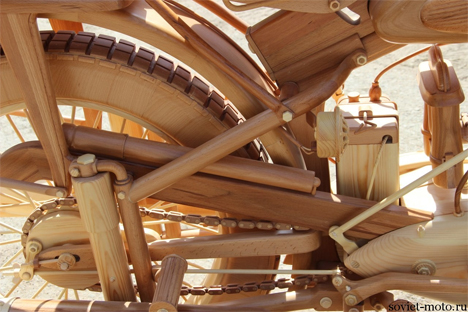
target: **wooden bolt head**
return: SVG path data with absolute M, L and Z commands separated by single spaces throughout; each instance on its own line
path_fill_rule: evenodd
M 336 12 L 336 11 L 340 10 L 341 5 L 339 1 L 337 0 L 329 0 L 329 7 L 332 12 Z
M 368 60 L 366 55 L 362 54 L 357 57 L 356 62 L 359 66 L 362 66 L 366 64 Z
M 126 193 L 122 191 L 118 193 L 117 196 L 118 198 L 122 200 L 125 199 L 126 195 Z
M 79 177 L 80 177 L 80 170 L 77 168 L 73 168 L 71 169 L 70 170 L 70 174 L 71 176 L 76 178 Z
M 338 286 L 340 286 L 342 284 L 343 280 L 341 277 L 337 276 L 335 276 L 332 280 L 333 285 Z
M 65 197 L 66 193 L 63 191 L 60 190 L 56 192 L 56 196 L 60 198 L 61 198 Z
M 353 306 L 357 304 L 358 303 L 357 299 L 355 295 L 347 295 L 345 299 L 345 303 L 349 306 Z
M 21 276 L 22 281 L 23 280 L 27 280 L 27 281 L 32 279 L 32 277 L 30 273 L 28 272 L 23 272 Z
M 87 165 L 92 163 L 96 160 L 96 156 L 92 154 L 84 154 L 77 158 L 77 163 L 81 165 Z
M 320 301 L 320 306 L 323 308 L 327 309 L 331 307 L 333 303 L 332 299 L 328 297 L 323 297 Z
M 289 111 L 285 111 L 282 116 L 283 120 L 286 122 L 290 122 L 293 118 L 293 113 Z

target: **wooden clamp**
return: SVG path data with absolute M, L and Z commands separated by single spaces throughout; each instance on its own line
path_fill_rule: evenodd
M 165 257 L 162 261 L 162 266 L 155 276 L 155 280 L 157 280 L 157 287 L 153 298 L 153 302 L 150 307 L 149 312 L 176 312 L 184 275 L 187 270 L 188 265 L 185 259 L 175 254 L 172 254 Z

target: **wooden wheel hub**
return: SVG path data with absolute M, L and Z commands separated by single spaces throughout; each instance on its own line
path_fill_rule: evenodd
M 62 206 L 60 209 L 54 209 L 37 218 L 34 224 L 29 231 L 27 242 L 36 241 L 42 245 L 42 250 L 67 244 L 80 245 L 89 244 L 89 239 L 88 234 L 84 228 L 77 208 L 73 207 Z M 73 254 L 64 254 L 59 257 L 56 263 L 52 265 L 42 266 L 34 273 L 40 276 L 45 280 L 60 287 L 76 289 L 84 289 L 92 286 L 99 282 L 98 273 L 79 273 L 79 270 L 70 271 L 70 268 L 78 261 Z M 30 252 L 25 249 L 25 253 Z

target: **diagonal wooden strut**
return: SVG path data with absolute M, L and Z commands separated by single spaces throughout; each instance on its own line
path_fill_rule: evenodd
M 61 187 L 70 187 L 70 178 L 68 174 L 69 161 L 67 157 L 69 153 L 61 127 L 60 116 L 56 101 L 48 66 L 45 61 L 45 56 L 36 21 L 36 16 L 32 14 L 2 14 L 0 18 L 1 36 L 1 43 L 11 67 L 22 89 L 27 107 L 31 117 L 32 125 L 45 150 L 55 184 Z

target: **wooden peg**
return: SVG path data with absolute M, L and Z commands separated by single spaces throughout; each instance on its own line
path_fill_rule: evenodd
M 184 275 L 188 267 L 186 260 L 178 255 L 173 254 L 165 257 L 162 261 L 162 266 L 160 271 L 156 274 L 155 279 L 157 279 L 157 287 L 153 298 L 153 302 L 150 307 L 149 312 L 176 312 Z

